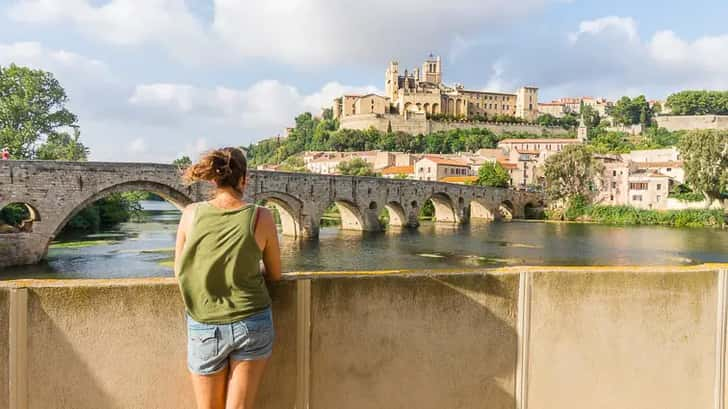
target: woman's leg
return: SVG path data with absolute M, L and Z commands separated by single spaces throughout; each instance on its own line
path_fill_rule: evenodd
M 230 360 L 230 369 L 227 387 L 227 398 L 226 409 L 253 409 L 257 393 L 268 358 L 263 359 L 240 361 Z
M 203 375 L 191 374 L 193 388 L 198 409 L 225 409 L 228 370 L 227 366 L 226 368 L 214 374 L 208 375 Z

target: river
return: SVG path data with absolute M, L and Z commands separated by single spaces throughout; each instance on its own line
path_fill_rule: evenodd
M 463 226 L 441 225 L 425 222 L 417 229 L 393 230 L 377 233 L 343 231 L 334 226 L 321 228 L 318 240 L 298 240 L 281 237 L 283 266 L 286 271 L 316 271 L 488 267 L 511 265 L 675 265 L 711 262 L 728 262 L 728 231 L 703 228 L 686 229 L 646 226 L 608 226 L 591 224 L 516 221 L 497 223 L 473 223 Z M 143 221 L 124 223 L 115 228 L 96 234 L 60 237 L 50 248 L 47 261 L 38 265 L 8 268 L 0 272 L 0 279 L 27 278 L 110 278 L 172 276 L 171 260 L 179 212 L 167 202 L 146 201 L 142 203 L 146 216 Z

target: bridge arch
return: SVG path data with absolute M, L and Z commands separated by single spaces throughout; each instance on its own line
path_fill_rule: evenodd
M 48 243 L 57 235 L 76 214 L 93 203 L 114 193 L 120 193 L 134 191 L 143 191 L 156 194 L 172 204 L 180 210 L 189 204 L 193 202 L 189 194 L 168 185 L 157 182 L 141 180 L 134 180 L 132 181 L 125 181 L 111 186 L 91 194 L 79 201 L 72 203 L 61 210 L 61 214 L 60 221 L 52 228 Z
M 25 202 L 13 202 L 9 203 L 0 203 L 0 228 L 0 234 L 19 233 L 29 233 L 33 231 L 34 224 L 41 221 L 40 213 L 35 206 Z M 2 227 L 3 222 L 7 223 L 7 227 Z
M 279 214 L 281 219 L 282 234 L 287 236 L 298 237 L 302 236 L 301 225 L 301 217 L 303 204 L 298 198 L 282 192 L 272 191 L 258 193 L 254 196 L 255 202 L 264 201 L 275 207 Z
M 470 218 L 474 220 L 482 220 L 493 221 L 496 217 L 494 212 L 490 206 L 486 203 L 478 200 L 472 200 L 470 203 Z
M 451 197 L 446 193 L 442 192 L 438 192 L 433 194 L 428 198 L 433 204 L 435 212 L 434 217 L 436 222 L 451 223 L 456 223 L 460 221 L 460 218 L 457 211 L 457 207 Z
M 544 209 L 543 211 L 544 206 L 543 202 L 535 202 L 529 201 L 524 205 L 523 212 L 523 217 L 526 219 L 543 219 Z
M 501 219 L 508 220 L 513 220 L 515 213 L 515 208 L 513 204 L 510 200 L 505 200 L 499 204 L 499 215 Z
M 389 216 L 389 225 L 396 227 L 404 227 L 410 225 L 409 219 L 405 210 L 403 206 L 399 202 L 395 201 L 389 201 L 385 206 Z

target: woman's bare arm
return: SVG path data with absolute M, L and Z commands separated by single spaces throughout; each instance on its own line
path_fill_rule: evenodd
M 184 208 L 182 214 L 179 224 L 176 238 L 175 251 L 174 267 L 175 277 L 179 277 L 179 265 L 181 258 L 181 254 L 184 248 L 189 230 L 192 223 L 194 213 L 195 203 Z
M 260 208 L 258 211 L 260 212 L 255 232 L 257 242 L 262 250 L 262 257 L 266 276 L 269 281 L 277 281 L 281 279 L 282 271 L 280 253 L 280 247 L 278 239 L 277 228 L 271 212 L 265 208 Z

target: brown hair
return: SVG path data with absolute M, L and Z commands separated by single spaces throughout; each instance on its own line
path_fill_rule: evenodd
M 247 161 L 241 149 L 232 147 L 227 147 L 210 151 L 204 154 L 198 162 L 188 167 L 184 172 L 182 177 L 185 182 L 190 183 L 202 180 L 215 182 L 218 188 L 222 188 L 229 187 L 239 191 L 240 180 L 246 178 L 247 172 Z

